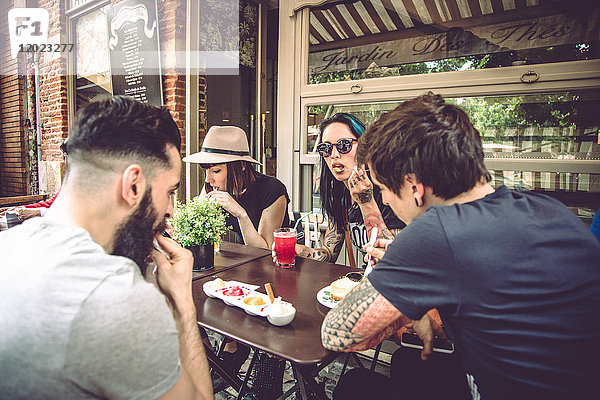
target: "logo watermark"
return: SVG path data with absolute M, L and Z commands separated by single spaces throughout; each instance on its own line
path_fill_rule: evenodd
M 42 51 L 40 46 L 44 45 L 44 51 L 47 51 L 46 47 L 51 45 L 47 44 L 49 23 L 49 12 L 43 8 L 12 8 L 8 13 L 9 32 L 12 58 L 15 59 L 19 52 L 34 52 Z

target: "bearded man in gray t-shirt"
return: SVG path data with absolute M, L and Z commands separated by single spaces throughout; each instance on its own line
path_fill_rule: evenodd
M 55 201 L 44 218 L 35 218 L 0 234 L 0 332 L 0 399 L 64 399 L 73 398 L 150 399 L 207 399 L 212 398 L 212 387 L 207 361 L 199 334 L 191 289 L 192 255 L 175 242 L 160 235 L 164 228 L 164 219 L 172 213 L 171 197 L 179 185 L 181 164 L 179 131 L 168 110 L 143 104 L 130 98 L 117 96 L 91 103 L 81 110 L 74 123 L 65 150 L 68 155 L 68 164 L 64 183 Z M 151 255 L 156 265 L 156 272 L 146 270 Z M 155 238 L 165 254 L 152 249 Z M 145 280 L 144 275 L 152 277 L 152 283 Z

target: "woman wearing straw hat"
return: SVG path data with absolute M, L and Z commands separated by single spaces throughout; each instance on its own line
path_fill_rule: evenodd
M 273 230 L 289 224 L 287 209 L 289 198 L 285 186 L 277 179 L 260 173 L 254 170 L 253 164 L 261 164 L 249 156 L 249 148 L 246 134 L 242 129 L 232 126 L 213 126 L 209 130 L 205 138 L 200 152 L 192 154 L 184 158 L 184 162 L 199 163 L 205 172 L 205 184 L 202 193 L 214 199 L 229 213 L 227 224 L 233 226 L 238 242 L 262 248 L 270 248 L 273 243 Z
M 275 178 L 260 173 L 254 170 L 253 164 L 260 164 L 250 156 L 246 134 L 242 129 L 232 126 L 213 126 L 209 130 L 205 138 L 200 152 L 192 154 L 184 158 L 184 162 L 199 163 L 205 172 L 205 184 L 201 194 L 215 199 L 229 214 L 226 223 L 232 226 L 238 242 L 262 248 L 270 248 L 274 242 L 273 230 L 289 224 L 287 208 L 289 197 L 284 184 Z M 283 379 L 284 363 L 277 359 L 269 357 L 266 353 L 260 353 L 254 370 L 253 391 L 247 394 L 247 398 L 275 398 L 279 396 Z M 249 347 L 230 341 L 225 347 L 222 357 L 235 375 L 249 354 Z M 225 387 L 224 381 L 215 379 L 213 384 L 215 393 Z

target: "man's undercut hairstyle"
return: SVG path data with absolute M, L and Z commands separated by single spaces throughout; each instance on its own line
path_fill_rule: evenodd
M 132 163 L 138 163 L 151 169 L 156 165 L 166 168 L 171 167 L 167 149 L 169 144 L 181 151 L 181 139 L 179 130 L 170 113 L 165 107 L 158 107 L 142 103 L 128 96 L 113 96 L 100 100 L 90 102 L 78 112 L 68 138 L 65 149 L 69 156 L 69 164 L 78 164 L 87 163 L 101 169 L 111 169 L 117 159 Z
M 418 181 L 433 189 L 433 194 L 447 200 L 471 189 L 482 180 L 489 182 L 491 177 L 484 164 L 484 154 L 480 134 L 460 107 L 446 103 L 442 97 L 431 92 L 404 102 L 395 109 L 382 115 L 368 127 L 365 133 L 359 140 L 357 155 L 359 164 L 371 163 L 376 179 L 398 196 L 406 174 L 414 173 Z

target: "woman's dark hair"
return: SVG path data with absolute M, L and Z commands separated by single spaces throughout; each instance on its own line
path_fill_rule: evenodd
M 324 157 L 321 157 L 320 192 L 320 197 L 323 209 L 330 220 L 335 225 L 337 232 L 341 233 L 345 231 L 347 220 L 347 215 L 348 209 L 351 204 L 351 200 L 349 192 L 343 182 L 337 180 L 329 169 Z M 365 130 L 365 126 L 358 118 L 351 114 L 345 113 L 338 113 L 328 118 L 324 119 L 319 126 L 321 139 L 325 129 L 331 124 L 336 122 L 345 124 L 357 139 L 361 137 Z
M 199 164 L 205 170 L 218 165 L 225 165 L 227 169 L 227 186 L 226 190 L 230 195 L 236 199 L 240 197 L 244 190 L 250 188 L 256 180 L 256 173 L 252 163 L 239 160 L 225 163 L 205 164 Z M 205 182 L 205 191 L 207 192 L 212 191 L 212 187 L 209 184 Z
M 357 157 L 359 163 L 370 163 L 377 180 L 386 186 L 398 196 L 405 176 L 410 173 L 414 173 L 419 182 L 433 189 L 433 194 L 444 199 L 450 199 L 473 188 L 481 180 L 488 182 L 492 179 L 484 164 L 484 154 L 480 135 L 469 119 L 465 111 L 455 105 L 446 103 L 442 97 L 431 92 L 404 102 L 395 109 L 382 115 L 372 123 L 359 141 Z

